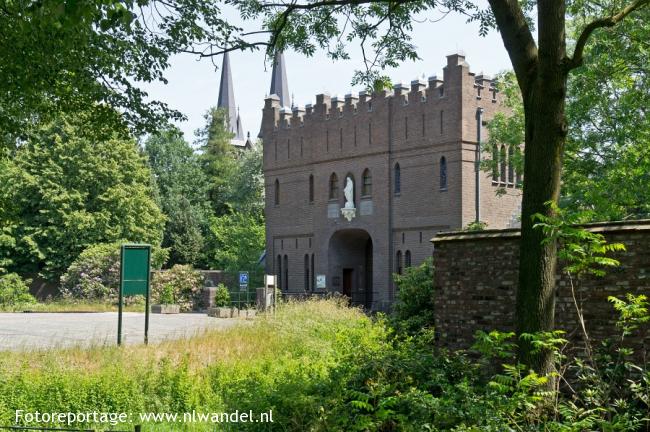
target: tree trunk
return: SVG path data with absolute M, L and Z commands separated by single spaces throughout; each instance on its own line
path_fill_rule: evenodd
M 526 86 L 528 92 L 524 94 L 525 128 L 525 178 L 523 191 L 519 275 L 519 285 L 516 302 L 516 334 L 553 331 L 554 327 L 555 289 L 555 274 L 557 254 L 557 246 L 554 242 L 543 244 L 544 236 L 542 230 L 534 228 L 533 214 L 551 215 L 552 209 L 546 204 L 550 201 L 558 203 L 562 162 L 567 126 L 565 111 L 567 72 L 565 65 L 565 19 L 564 0 L 551 1 L 538 2 L 539 51 L 536 71 L 533 81 Z M 540 373 L 549 373 L 553 366 L 552 353 L 547 351 L 535 352 L 530 343 L 520 340 L 519 361 Z

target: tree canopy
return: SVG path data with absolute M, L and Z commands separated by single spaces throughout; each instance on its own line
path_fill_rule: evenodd
M 50 280 L 57 280 L 82 250 L 91 245 L 125 239 L 159 245 L 165 218 L 154 200 L 151 173 L 135 142 L 118 138 L 98 142 L 84 135 L 83 129 L 72 120 L 61 119 L 42 127 L 15 151 L 12 158 L 0 160 L 0 184 L 11 186 L 0 189 L 0 230 L 5 240 L 0 245 L 0 256 L 11 256 L 10 270 L 22 273 L 38 273 Z

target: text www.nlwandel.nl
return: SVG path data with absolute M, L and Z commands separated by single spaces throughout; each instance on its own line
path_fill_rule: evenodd
M 215 424 L 222 423 L 273 423 L 273 414 L 272 410 L 261 412 L 235 410 L 231 412 L 199 412 L 195 411 L 181 413 L 159 412 L 151 412 L 134 414 L 130 413 L 100 412 L 95 411 L 87 412 L 27 412 L 23 410 L 16 410 L 15 423 L 24 425 L 35 424 L 63 424 L 67 425 L 82 424 L 108 424 L 115 426 L 120 424 L 149 423 L 211 423 Z

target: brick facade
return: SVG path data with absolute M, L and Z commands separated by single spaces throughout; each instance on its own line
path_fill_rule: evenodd
M 331 291 L 343 292 L 349 285 L 353 302 L 377 310 L 387 309 L 395 296 L 390 274 L 399 268 L 396 260 L 399 251 L 403 261 L 409 251 L 412 265 L 417 265 L 433 253 L 429 240 L 437 231 L 461 228 L 475 220 L 475 172 L 477 108 L 484 108 L 483 120 L 489 120 L 501 107 L 500 94 L 490 90 L 492 82 L 484 77 L 473 74 L 461 54 L 448 55 L 442 81 L 433 76 L 427 83 L 416 79 L 410 86 L 396 85 L 392 92 L 365 93 L 338 98 L 324 94 L 316 95 L 316 104 L 290 109 L 282 106 L 274 94 L 265 100 L 261 135 L 263 140 L 266 201 L 266 217 L 267 273 L 278 274 L 283 289 L 290 294 Z M 481 219 L 492 228 L 506 228 L 520 207 L 520 190 L 510 183 L 505 195 L 497 198 L 491 176 L 481 172 Z M 344 205 L 343 189 L 348 175 L 354 179 L 356 216 L 350 222 L 342 217 L 340 210 Z M 372 189 L 368 196 L 362 196 L 363 173 L 367 169 L 371 175 Z M 338 194 L 330 200 L 330 179 L 333 173 L 338 179 Z M 317 288 L 315 275 L 325 275 L 326 288 Z M 446 161 L 446 185 L 440 185 L 442 160 Z M 399 194 L 395 191 L 396 164 L 399 164 Z M 484 141 L 488 130 L 483 127 Z
M 435 327 L 440 344 L 452 348 L 468 348 L 473 342 L 473 335 L 478 330 L 488 330 L 514 331 L 515 294 L 518 284 L 519 230 L 503 230 L 471 233 L 465 232 L 440 233 L 433 238 L 434 247 Z M 627 293 L 650 295 L 650 220 L 637 222 L 597 224 L 590 225 L 589 229 L 603 234 L 609 243 L 623 243 L 627 250 L 609 255 L 620 261 L 620 267 L 608 270 L 605 277 L 588 277 L 576 284 L 576 297 L 582 309 L 590 338 L 597 340 L 620 333 L 615 327 L 616 313 L 607 297 L 614 296 L 621 298 Z M 559 264 L 556 279 L 556 328 L 566 331 L 570 339 L 579 340 L 582 336 L 568 278 Z M 639 332 L 645 335 L 645 347 L 650 346 L 650 324 Z

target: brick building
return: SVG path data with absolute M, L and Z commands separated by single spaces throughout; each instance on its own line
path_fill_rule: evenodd
M 439 231 L 463 228 L 475 220 L 486 222 L 490 228 L 504 228 L 512 225 L 518 215 L 521 199 L 514 171 L 505 161 L 510 151 L 503 149 L 501 167 L 496 174 L 476 173 L 477 141 L 485 142 L 487 131 L 484 125 L 501 107 L 499 94 L 488 77 L 472 73 L 462 54 L 448 55 L 442 79 L 416 80 L 409 86 L 396 84 L 391 92 L 348 94 L 343 99 L 319 93 L 315 104 L 289 108 L 285 70 L 282 57 L 275 61 L 280 75 L 272 78 L 276 90 L 265 100 L 261 133 L 263 141 L 266 200 L 266 273 L 277 275 L 279 287 L 290 295 L 337 292 L 350 296 L 352 303 L 376 310 L 386 310 L 396 295 L 391 273 L 419 264 L 433 253 L 430 239 Z M 496 196 L 498 186 L 504 187 L 506 195 Z

